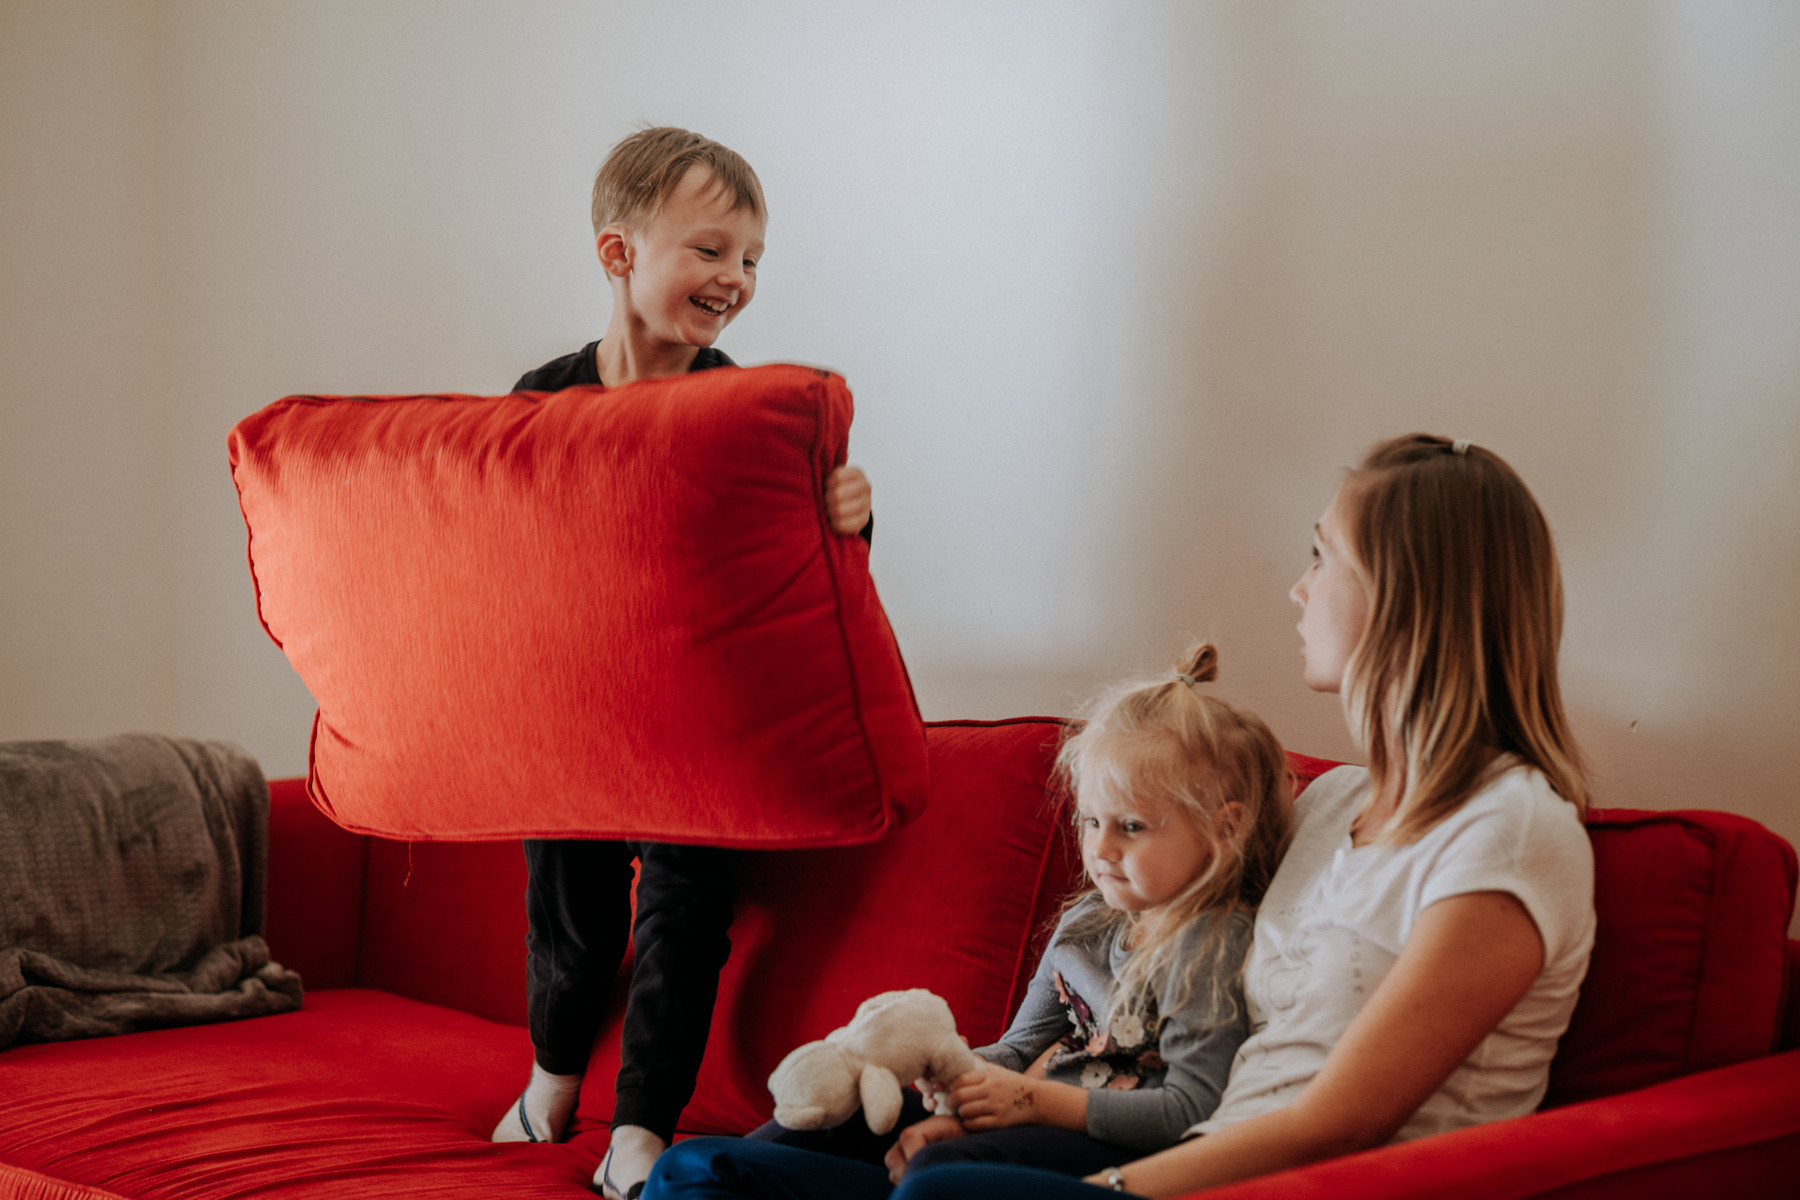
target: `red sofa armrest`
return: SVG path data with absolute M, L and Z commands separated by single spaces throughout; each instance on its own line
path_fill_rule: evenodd
M 1787 966 L 1783 1026 L 1779 1049 L 1784 1051 L 1800 1049 L 1800 940 L 1789 939 L 1787 943 Z
M 1800 1173 L 1800 1052 L 1766 1056 L 1618 1095 L 1370 1151 L 1205 1191 L 1205 1200 L 1421 1200 L 1455 1195 L 1460 1200 L 1492 1200 L 1552 1196 L 1560 1200 L 1633 1200 L 1669 1196 L 1784 1194 Z
M 300 973 L 306 989 L 357 986 L 363 923 L 369 838 L 342 830 L 317 810 L 308 797 L 304 778 L 270 781 L 271 808 L 264 934 L 274 960 Z

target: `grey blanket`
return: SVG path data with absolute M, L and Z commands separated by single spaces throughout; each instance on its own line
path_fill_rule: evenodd
M 300 1007 L 301 980 L 270 960 L 262 928 L 268 825 L 268 791 L 257 763 L 227 744 L 128 734 L 103 740 L 0 743 L 0 1046 L 96 1036 L 288 1011 Z

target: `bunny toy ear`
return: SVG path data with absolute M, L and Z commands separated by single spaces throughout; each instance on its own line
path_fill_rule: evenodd
M 902 1105 L 902 1091 L 897 1077 L 886 1068 L 871 1064 L 864 1066 L 860 1079 L 860 1094 L 865 1121 L 872 1132 L 878 1135 L 890 1132 L 897 1123 Z

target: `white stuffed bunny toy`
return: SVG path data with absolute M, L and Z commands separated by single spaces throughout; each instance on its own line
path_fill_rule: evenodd
M 821 1040 L 802 1045 L 787 1056 L 770 1077 L 769 1086 L 776 1103 L 774 1118 L 781 1126 L 799 1131 L 834 1127 L 849 1119 L 860 1105 L 870 1131 L 881 1135 L 893 1129 L 901 1111 L 902 1083 L 922 1079 L 944 1084 L 983 1062 L 956 1033 L 954 1016 L 944 1000 L 923 988 L 882 993 L 861 1004 L 851 1022 Z M 927 1107 L 948 1112 L 942 1092 L 927 1097 Z

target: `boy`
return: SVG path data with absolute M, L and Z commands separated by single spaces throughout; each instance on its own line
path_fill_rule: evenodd
M 635 1198 L 655 1160 L 671 1141 L 680 1111 L 691 1097 L 704 1050 L 738 888 L 738 852 L 710 847 L 637 842 L 527 840 L 528 1018 L 536 1058 L 528 1087 L 492 1133 L 493 1141 L 557 1141 L 567 1128 L 630 931 L 635 961 L 623 1031 L 611 1142 L 593 1182 L 612 1200 Z M 629 136 L 613 148 L 595 179 L 592 208 L 598 257 L 612 291 L 613 308 L 604 337 L 522 376 L 512 390 L 556 390 L 577 385 L 611 386 L 736 365 L 711 344 L 753 297 L 767 216 L 759 182 L 747 161 L 716 142 L 684 130 L 659 126 Z M 846 465 L 826 480 L 827 514 L 836 533 L 869 535 L 871 490 L 860 468 Z M 635 923 L 631 917 L 632 858 L 640 870 Z

